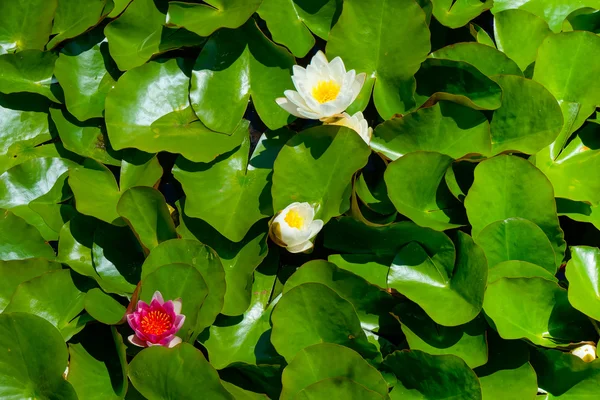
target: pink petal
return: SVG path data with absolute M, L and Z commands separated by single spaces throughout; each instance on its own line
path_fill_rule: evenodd
M 157 300 L 161 305 L 164 304 L 164 300 L 162 295 L 158 290 L 153 294 L 152 298 L 152 301 Z
M 130 327 L 134 330 L 139 327 L 137 322 L 134 314 L 128 314 L 127 317 L 127 321 Z
M 137 304 L 137 312 L 145 311 L 149 311 L 150 310 L 150 306 L 146 303 L 145 302 L 140 300 Z
M 182 327 L 185 321 L 185 315 L 179 314 L 176 318 L 173 324 L 173 328 L 177 331 Z
M 142 341 L 135 335 L 130 335 L 128 338 L 129 342 L 136 346 L 141 347 L 147 347 L 147 344 L 143 341 Z

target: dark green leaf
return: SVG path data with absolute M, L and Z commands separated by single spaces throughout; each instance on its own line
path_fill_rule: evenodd
M 7 210 L 0 209 L 0 260 L 17 260 L 38 257 L 46 258 L 51 260 L 55 258 L 55 253 L 51 246 L 46 242 L 37 229 L 18 216 Z
M 20 92 L 36 93 L 42 95 L 55 102 L 59 102 L 54 93 L 53 88 L 53 73 L 54 67 L 57 57 L 55 54 L 36 50 L 26 50 L 15 54 L 5 54 L 0 56 L 0 91 L 6 94 Z

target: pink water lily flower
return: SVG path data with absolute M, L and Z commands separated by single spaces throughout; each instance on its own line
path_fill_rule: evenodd
M 173 347 L 183 341 L 176 334 L 185 322 L 185 316 L 181 314 L 181 310 L 182 304 L 180 299 L 165 302 L 160 292 L 156 291 L 153 296 L 150 305 L 141 300 L 137 302 L 136 310 L 132 313 L 127 315 L 127 320 L 131 328 L 134 330 L 135 334 L 128 337 L 129 341 L 136 346 L 145 347 L 153 346 L 157 345 L 167 347 Z

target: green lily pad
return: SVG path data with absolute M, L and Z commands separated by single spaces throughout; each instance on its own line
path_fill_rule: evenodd
M 0 348 L 3 354 L 3 362 L 6 366 L 1 373 L 0 396 L 7 398 L 58 398 L 66 400 L 77 400 L 78 396 L 72 386 L 63 379 L 62 375 L 68 364 L 68 355 L 67 348 L 59 331 L 48 321 L 35 315 L 23 313 L 2 313 L 0 317 Z
M 95 319 L 107 325 L 116 325 L 125 318 L 126 308 L 108 294 L 97 288 L 93 288 L 86 293 L 84 303 L 85 310 Z
M 209 164 L 194 164 L 181 157 L 177 160 L 173 173 L 176 179 L 181 182 L 184 190 L 187 194 L 185 205 L 185 213 L 190 216 L 204 219 L 228 239 L 237 242 L 241 241 L 256 222 L 274 214 L 269 194 L 273 170 L 273 162 L 291 134 L 287 131 L 278 131 L 262 137 L 249 160 L 250 139 L 245 136 L 240 146 Z
M 430 355 L 419 350 L 414 351 L 397 351 L 385 358 L 384 363 L 398 378 L 398 382 L 389 395 L 394 399 L 436 399 L 451 398 L 465 400 L 482 400 L 480 384 L 475 374 L 462 359 L 453 355 Z
M 330 219 L 347 211 L 350 205 L 349 200 L 349 187 L 352 181 L 353 174 L 367 163 L 370 151 L 360 136 L 354 131 L 345 127 L 333 126 L 320 126 L 303 131 L 290 139 L 282 149 L 277 157 L 274 167 L 272 192 L 273 198 L 273 209 L 277 212 L 283 209 L 293 202 L 307 202 L 317 207 L 315 217 L 327 223 Z
M 173 348 L 167 348 L 160 346 L 154 346 L 143 350 L 133 359 L 129 365 L 128 375 L 136 389 L 148 400 L 157 400 L 172 397 L 182 400 L 189 400 L 198 399 L 199 389 L 206 398 L 218 400 L 233 400 L 234 398 L 222 385 L 217 372 L 208 362 L 200 351 L 189 344 L 183 343 Z
M 474 319 L 481 310 L 487 277 L 487 262 L 483 252 L 473 241 L 470 236 L 459 231 L 456 237 L 457 254 L 456 265 L 450 267 L 436 263 L 418 243 L 412 242 L 403 247 L 397 255 L 392 264 L 388 276 L 388 286 L 396 290 L 421 306 L 425 311 L 436 323 L 446 326 L 455 326 L 464 324 Z
M 598 138 L 600 126 L 596 124 L 587 124 L 577 132 L 575 136 L 571 138 L 569 142 L 556 159 L 549 163 L 544 162 L 545 158 L 536 161 L 536 166 L 541 169 L 554 186 L 555 196 L 577 201 L 590 203 L 594 206 L 600 205 L 600 182 L 594 172 L 600 168 L 600 142 Z
M 54 17 L 52 33 L 54 36 L 47 45 L 47 48 L 52 49 L 65 40 L 76 37 L 80 35 L 99 23 L 111 10 L 112 6 L 108 4 L 110 0 L 92 0 L 83 2 L 76 0 L 58 0 L 58 6 Z
M 0 94 L 0 153 L 3 154 L 9 152 L 13 157 L 19 152 L 19 148 L 26 147 L 33 147 L 48 141 L 52 138 L 49 131 L 48 122 L 48 117 L 46 113 L 48 109 L 47 104 L 39 101 L 40 100 L 32 101 L 31 97 L 26 97 L 19 94 L 7 95 Z
M 269 339 L 271 334 L 270 318 L 272 311 L 278 300 L 272 298 L 274 285 L 276 281 L 276 273 L 279 266 L 279 258 L 277 252 L 271 251 L 265 260 L 254 273 L 254 280 L 251 287 L 252 293 L 248 310 L 241 316 L 220 316 L 211 327 L 200 336 L 199 340 L 207 350 L 211 364 L 218 369 L 222 369 L 228 366 L 243 363 L 251 365 L 279 364 L 283 362 L 282 358 L 275 350 Z
M 181 299 L 182 305 L 181 313 L 186 317 L 183 325 L 177 334 L 185 340 L 187 340 L 197 331 L 203 329 L 202 322 L 198 324 L 198 316 L 201 308 L 209 292 L 208 287 L 201 273 L 193 265 L 178 263 L 164 265 L 158 268 L 143 279 L 141 288 L 140 299 L 149 304 L 155 292 L 159 291 L 162 295 L 165 301 L 172 300 Z
M 123 399 L 128 385 L 126 374 L 125 346 L 120 335 L 108 327 L 101 325 L 95 325 L 93 329 L 87 329 L 73 339 L 74 343 L 69 343 L 69 367 L 67 379 L 73 386 L 79 397 L 92 400 L 114 400 Z
M 9 211 L 4 209 L 0 209 L 0 260 L 17 260 L 40 257 L 52 260 L 55 256 L 54 250 L 44 239 L 36 228 L 28 224 L 25 220 Z
M 385 398 L 380 394 L 370 390 L 359 384 L 345 377 L 335 377 L 326 379 L 317 382 L 301 390 L 294 398 L 300 400 L 316 400 L 328 398 L 342 398 L 350 400 L 380 400 Z
M 573 400 L 594 396 L 597 390 L 600 373 L 600 363 L 596 362 L 588 363 L 573 355 L 555 350 L 536 349 L 531 352 L 531 362 L 538 376 L 538 383 L 541 388 L 548 392 L 548 399 Z
M 450 45 L 431 53 L 430 58 L 446 59 L 457 61 L 462 61 L 472 65 L 489 77 L 489 76 L 501 74 L 522 76 L 523 74 L 516 63 L 501 52 L 488 45 L 470 42 L 458 43 Z
M 532 278 L 502 278 L 488 285 L 484 302 L 484 310 L 494 323 L 497 330 L 501 337 L 505 339 L 518 339 L 525 338 L 537 345 L 554 348 L 594 337 L 594 332 L 586 316 L 573 308 L 567 298 L 567 291 L 559 287 L 557 283 L 538 277 Z M 530 310 L 526 313 L 522 313 L 524 309 Z
M 57 129 L 62 142 L 66 149 L 82 156 L 91 158 L 101 163 L 118 166 L 121 166 L 120 154 L 113 150 L 103 127 L 98 120 L 88 121 L 82 123 L 78 121 L 66 112 L 58 109 L 50 109 L 50 113 L 53 121 Z
M 271 341 L 278 353 L 284 357 L 287 362 L 291 362 L 298 352 L 309 345 L 326 342 L 343 345 L 355 350 L 367 359 L 373 359 L 380 356 L 374 345 L 370 343 L 361 327 L 357 314 L 352 305 L 326 286 L 319 283 L 305 283 L 288 291 L 279 301 L 271 315 L 272 326 Z
M 445 266 L 449 269 L 453 268 L 455 261 L 455 247 L 452 241 L 443 233 L 419 226 L 411 222 L 405 221 L 382 227 L 370 227 L 351 218 L 343 217 L 332 221 L 325 227 L 325 247 L 335 250 L 350 253 L 373 254 L 389 260 L 388 266 L 400 249 L 407 244 L 413 241 L 420 244 L 431 256 L 434 263 Z
M 552 274 L 556 273 L 555 256 L 554 251 L 550 242 L 541 228 L 530 221 L 520 218 L 510 218 L 494 222 L 485 227 L 474 240 L 483 250 L 488 261 L 488 265 L 490 269 L 503 261 L 516 260 L 524 261 L 536 264 L 543 267 Z
M 108 51 L 108 44 L 101 32 L 95 31 L 87 35 L 79 37 L 65 45 L 61 51 L 55 65 L 54 73 L 64 92 L 66 108 L 79 120 L 84 121 L 91 118 L 103 117 L 104 105 L 107 93 L 114 87 L 120 74 Z
M 538 49 L 546 37 L 552 33 L 545 20 L 523 9 L 509 9 L 494 14 L 494 34 L 498 49 L 503 52 L 518 64 L 519 68 L 524 71 L 536 60 Z M 527 37 L 527 41 L 522 39 Z
M 3 2 L 0 6 L 0 25 L 3 29 L 0 33 L 0 54 L 15 52 L 28 49 L 34 49 L 43 50 L 48 40 L 52 30 L 52 23 L 58 4 L 58 0 L 14 0 L 16 1 Z
M 401 117 L 393 118 L 377 126 L 370 145 L 373 150 L 383 154 L 391 160 L 395 160 L 411 152 L 420 151 L 436 152 L 447 155 L 456 159 L 472 154 L 490 155 L 491 149 L 490 125 L 484 115 L 480 112 L 452 102 L 441 101 L 431 107 L 423 108 Z
M 43 274 L 54 270 L 61 269 L 61 264 L 42 258 L 31 258 L 24 260 L 18 260 L 0 261 L 0 312 L 5 309 L 18 285 L 24 282 L 39 276 Z
M 294 58 L 286 49 L 271 42 L 259 29 L 255 22 L 252 20 L 236 30 L 221 30 L 211 37 L 197 59 L 193 69 L 190 96 L 192 106 L 196 114 L 207 127 L 215 131 L 229 133 L 234 131 L 244 116 L 250 98 L 260 118 L 269 129 L 279 129 L 294 118 L 275 102 L 276 98 L 282 97 L 285 90 L 293 88 L 291 77 Z
M 425 13 L 415 1 L 403 0 L 392 2 L 377 0 L 366 2 L 359 0 L 348 0 L 344 2 L 341 16 L 332 29 L 327 44 L 327 54 L 330 58 L 341 57 L 347 69 L 354 69 L 357 73 L 366 73 L 367 78 L 360 94 L 347 112 L 352 113 L 364 110 L 369 102 L 372 91 L 376 109 L 385 120 L 397 113 L 404 113 L 416 107 L 414 96 L 415 86 L 414 76 L 430 50 L 430 36 Z
M 492 79 L 499 84 L 503 91 L 502 106 L 494 112 L 490 126 L 492 138 L 492 153 L 497 154 L 509 151 L 517 151 L 529 154 L 535 154 L 554 141 L 562 129 L 563 121 L 561 110 L 556 100 L 549 91 L 537 82 L 516 76 L 494 76 Z
M 328 379 L 339 377 L 346 378 L 378 394 L 383 397 L 387 396 L 388 390 L 387 384 L 379 372 L 361 357 L 357 352 L 344 346 L 330 343 L 322 343 L 309 346 L 300 351 L 288 366 L 284 370 L 282 377 L 283 389 L 281 395 L 281 400 L 294 399 L 299 392 L 315 383 Z
M 0 91 L 6 94 L 20 92 L 36 93 L 46 97 L 55 102 L 60 102 L 55 96 L 53 90 L 53 71 L 57 56 L 52 53 L 35 50 L 27 50 L 14 54 L 5 54 L 0 56 Z
M 123 193 L 117 205 L 117 211 L 128 223 L 136 234 L 143 246 L 150 251 L 161 243 L 170 239 L 177 239 L 177 235 L 174 223 L 171 217 L 165 200 L 162 194 L 157 190 L 150 187 L 137 186 L 129 189 Z
M 221 311 L 226 288 L 223 267 L 212 249 L 197 241 L 184 239 L 174 239 L 163 242 L 153 249 L 144 262 L 141 276 L 142 280 L 155 271 L 160 267 L 165 265 L 182 263 L 190 265 L 197 269 L 204 279 L 208 290 L 208 294 L 199 313 L 196 326 L 204 328 L 210 326 Z
M 371 254 L 333 254 L 328 256 L 328 261 L 343 269 L 361 277 L 371 284 L 379 287 L 385 289 L 387 288 L 387 276 L 390 265 L 383 260 L 379 260 Z
M 183 27 L 202 36 L 209 36 L 219 28 L 225 28 L 234 29 L 239 27 L 245 23 L 259 7 L 262 1 L 260 0 L 230 0 L 226 2 L 222 0 L 209 0 L 199 4 L 193 4 L 175 1 L 169 4 L 167 20 L 167 24 Z
M 327 40 L 330 29 L 337 14 L 339 2 L 334 0 L 311 0 L 307 1 L 299 0 L 263 0 L 257 12 L 265 22 L 275 42 L 285 45 L 295 56 L 300 58 L 305 57 L 315 44 L 313 33 L 323 39 Z
M 324 284 L 353 305 L 364 330 L 382 333 L 390 330 L 397 331 L 398 325 L 390 316 L 395 303 L 391 295 L 386 291 L 371 285 L 362 278 L 342 269 L 331 263 L 324 260 L 312 260 L 303 265 L 287 280 L 283 289 L 284 295 L 292 289 L 305 283 L 311 282 Z
M 575 246 L 570 248 L 571 258 L 566 267 L 566 276 L 569 282 L 568 295 L 569 300 L 573 307 L 594 319 L 600 320 L 600 251 L 596 248 L 584 246 Z
M 67 340 L 74 334 L 73 327 L 69 325 L 84 308 L 85 293 L 80 290 L 74 281 L 70 271 L 61 269 L 51 271 L 20 284 L 16 289 L 4 312 L 25 312 L 40 316 L 54 325 Z
M 514 260 L 500 262 L 488 270 L 488 284 L 492 283 L 502 278 L 527 278 L 538 277 L 558 283 L 558 279 L 550 272 L 546 269 L 530 262 Z
M 526 160 L 515 156 L 498 156 L 480 163 L 475 170 L 475 180 L 465 200 L 467 215 L 472 226 L 472 233 L 475 238 L 488 225 L 493 222 L 515 217 L 527 219 L 539 226 L 544 232 L 550 241 L 555 252 L 555 265 L 559 266 L 562 261 L 566 247 L 563 237 L 563 232 L 559 225 L 552 186 L 543 173 Z
M 538 390 L 537 377 L 533 368 L 529 361 L 529 348 L 525 342 L 514 340 L 510 341 L 501 339 L 495 331 L 488 332 L 489 360 L 487 364 L 476 369 L 475 370 L 480 382 L 484 400 L 511 400 L 534 399 Z
M 395 310 L 402 325 L 402 329 L 411 350 L 419 350 L 434 355 L 443 355 L 450 354 L 462 358 L 471 369 L 485 364 L 488 360 L 488 354 L 486 328 L 487 326 L 483 317 L 479 317 L 464 325 L 448 327 L 435 323 L 420 307 L 412 303 L 405 303 L 398 306 Z
M 494 2 L 493 0 L 486 0 L 474 2 L 467 0 L 432 0 L 433 6 L 433 16 L 442 24 L 451 28 L 458 28 L 463 26 L 476 17 L 485 11 L 489 10 L 493 6 Z
M 154 0 L 136 0 L 116 19 L 107 25 L 104 31 L 109 43 L 109 51 L 120 70 L 125 71 L 142 65 L 148 61 L 154 53 L 158 53 L 160 44 L 163 25 L 166 21 L 166 7 L 160 10 L 156 7 Z
M 443 230 L 455 228 L 467 224 L 464 207 L 450 192 L 444 179 L 446 172 L 453 162 L 453 158 L 440 153 L 419 151 L 404 155 L 389 165 L 385 173 L 385 181 L 388 188 L 388 196 L 398 211 L 412 220 L 419 225 L 437 230 Z
M 588 7 L 600 9 L 600 1 L 596 0 L 578 0 L 574 1 L 570 0 L 521 0 L 517 1 L 511 0 L 494 0 L 494 6 L 491 11 L 495 14 L 508 9 L 520 9 L 525 10 L 534 14 L 545 20 L 554 32 L 560 32 L 563 22 L 567 17 L 572 12 L 580 8 Z
M 435 102 L 439 100 L 449 100 L 477 110 L 494 110 L 501 107 L 502 88 L 472 65 L 466 62 L 441 59 L 427 58 L 415 76 L 417 83 L 416 99 L 418 106 L 428 102 Z
M 600 103 L 600 84 L 595 78 L 600 70 L 600 37 L 592 33 L 580 31 L 573 31 L 546 37 L 539 48 L 534 71 L 533 79 L 545 86 L 565 108 L 567 114 L 573 115 L 573 122 L 565 116 L 565 127 L 572 129 L 563 130 L 550 150 L 551 158 L 555 160 L 560 149 L 564 146 L 572 131 L 580 127 L 583 123 L 594 111 Z

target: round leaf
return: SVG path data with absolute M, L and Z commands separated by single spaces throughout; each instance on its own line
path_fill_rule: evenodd
M 495 2 L 492 0 L 486 0 L 474 2 L 467 0 L 432 0 L 433 6 L 433 14 L 440 23 L 451 28 L 458 28 L 464 26 L 471 20 L 480 15 L 481 13 L 490 9 Z
M 569 282 L 568 295 L 569 300 L 573 307 L 594 319 L 600 320 L 600 249 L 583 246 L 575 246 L 570 248 L 571 252 L 571 259 L 568 263 L 566 269 L 566 276 Z
M 54 259 L 55 255 L 54 251 L 50 245 L 44 240 L 37 229 L 27 223 L 26 221 L 7 210 L 0 209 L 0 260 L 17 260 L 37 257 L 41 257 L 49 259 Z
M 95 319 L 107 325 L 116 325 L 123 319 L 126 313 L 126 308 L 113 298 L 97 288 L 93 288 L 86 293 L 84 303 L 85 310 Z
M 558 279 L 550 272 L 542 267 L 529 262 L 523 261 L 512 260 L 498 263 L 498 264 L 488 270 L 488 284 L 502 278 L 523 278 L 538 277 L 558 283 Z
M 183 343 L 173 348 L 167 348 L 160 346 L 155 346 L 145 349 L 134 358 L 129 365 L 129 377 L 137 390 L 148 400 L 161 400 L 167 398 L 176 398 L 182 400 L 193 400 L 198 398 L 199 392 L 204 397 L 216 400 L 233 400 L 234 398 L 223 386 L 215 369 L 210 365 L 201 352 L 189 344 Z
M 385 398 L 382 395 L 367 389 L 363 386 L 347 378 L 341 377 L 335 377 L 322 380 L 311 385 L 300 391 L 294 399 L 301 400 L 318 400 L 328 398 L 342 398 L 350 400 L 380 400 Z
M 35 50 L 26 50 L 15 54 L 5 54 L 0 56 L 0 91 L 7 94 L 18 92 L 23 92 L 36 93 L 42 95 L 55 102 L 59 102 L 52 89 L 54 65 L 57 59 L 56 55 L 52 53 Z
M 17 288 L 19 284 L 39 276 L 52 270 L 61 269 L 61 265 L 55 262 L 49 261 L 43 258 L 32 258 L 25 260 L 20 260 L 0 261 L 0 313 L 7 306 L 14 292 Z
M 466 62 L 474 66 L 483 73 L 488 76 L 503 74 L 522 76 L 523 74 L 515 62 L 493 47 L 478 43 L 467 42 L 463 43 L 459 43 L 447 46 L 432 53 L 429 57 L 435 58 Z
M 0 33 L 0 53 L 14 52 L 27 49 L 34 49 L 43 50 L 45 45 L 48 41 L 52 28 L 52 23 L 56 9 L 58 4 L 58 0 L 14 0 L 16 1 L 2 2 L 0 5 L 0 25 L 2 29 Z

